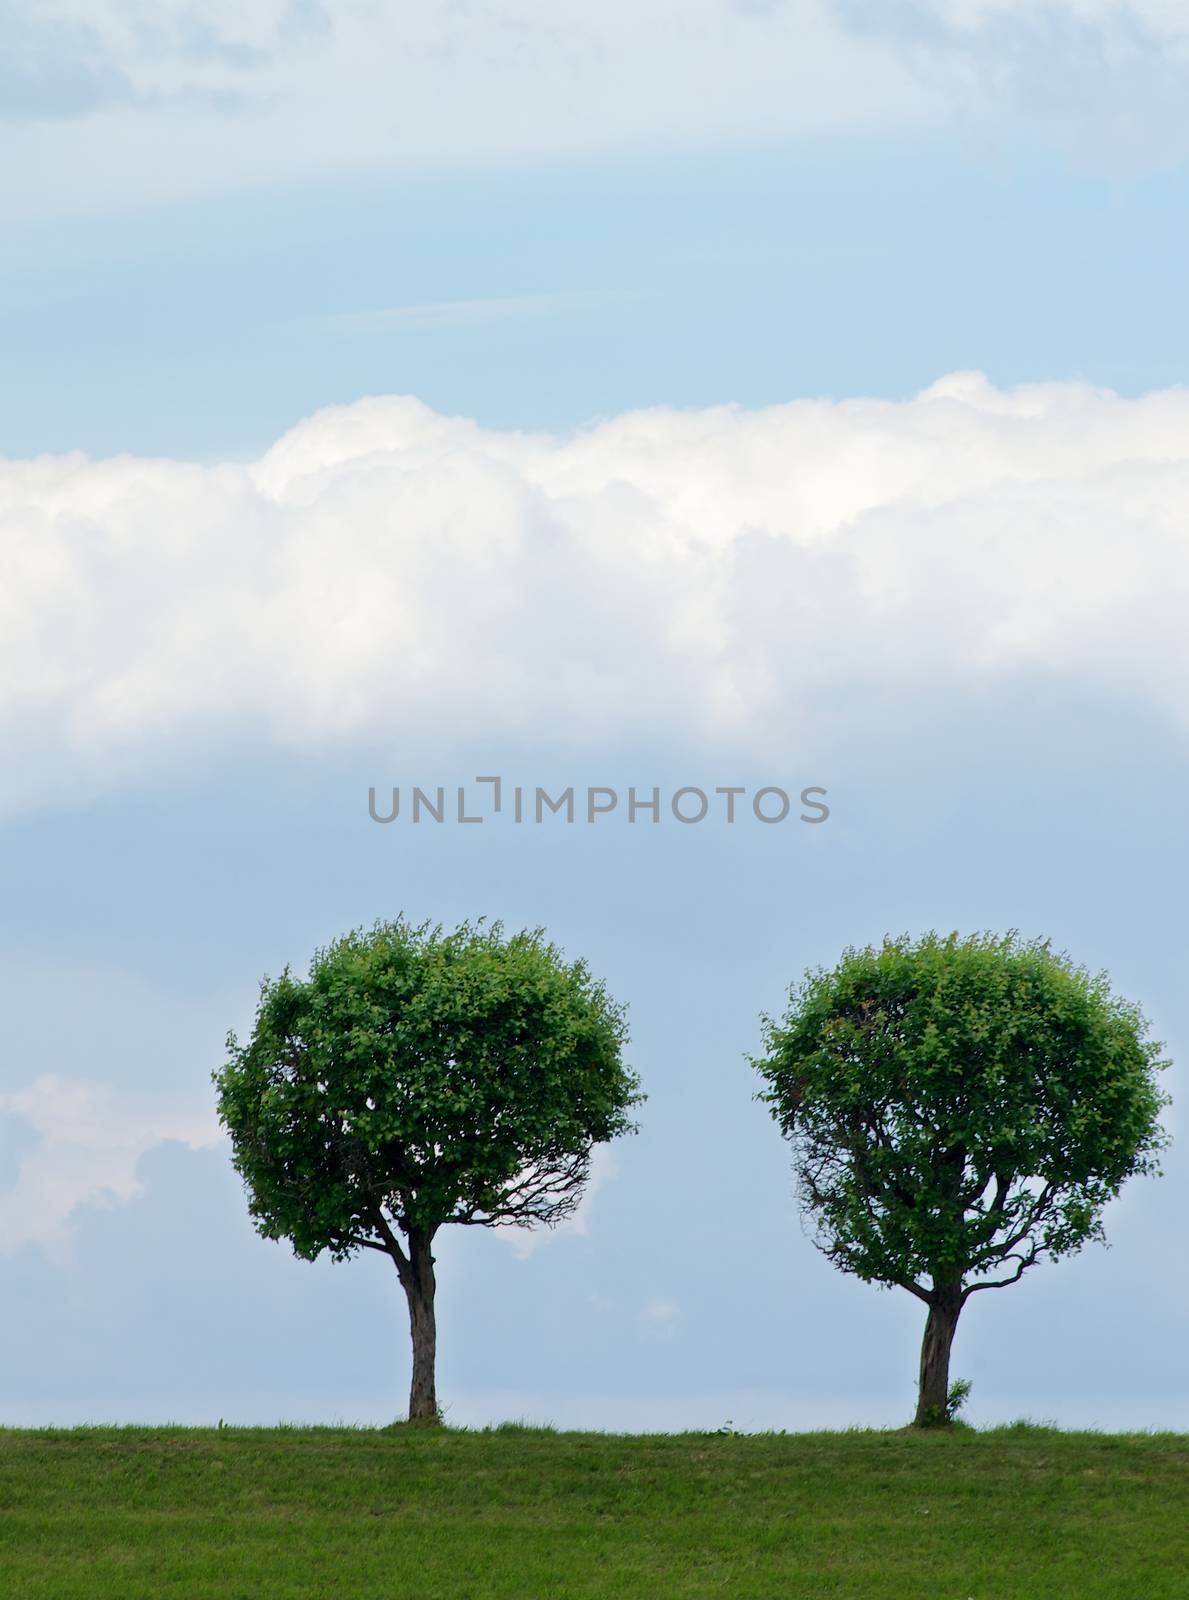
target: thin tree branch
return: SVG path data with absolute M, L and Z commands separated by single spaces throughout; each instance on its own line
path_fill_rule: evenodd
M 985 1289 L 995 1289 L 1013 1284 L 1021 1278 L 1024 1271 L 1039 1259 L 1038 1247 L 1034 1246 L 1028 1256 L 1015 1255 L 1018 1264 L 1013 1274 L 1001 1279 L 977 1283 L 967 1286 L 963 1293 L 963 1303 L 972 1293 Z M 1004 1257 L 1005 1261 L 1011 1257 Z

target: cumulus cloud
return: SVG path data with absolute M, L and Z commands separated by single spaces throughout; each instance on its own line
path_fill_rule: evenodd
M 321 411 L 248 466 L 73 455 L 0 464 L 0 804 L 9 811 L 137 780 L 177 754 L 269 747 L 320 753 L 364 743 L 518 735 L 588 746 L 644 738 L 759 749 L 775 717 L 786 733 L 832 722 L 856 706 L 944 687 L 986 689 L 1036 673 L 1138 697 L 1149 710 L 1185 726 L 1189 664 L 1182 623 L 1189 580 L 1189 393 L 1176 389 L 1130 400 L 1076 383 L 997 390 L 978 374 L 953 374 L 910 401 L 804 401 L 766 409 L 642 410 L 561 437 L 497 432 L 398 397 Z
M 0 1095 L 0 1112 L 31 1135 L 10 1184 L 0 1191 L 0 1252 L 9 1253 L 34 1243 L 59 1256 L 69 1252 L 70 1218 L 81 1204 L 109 1206 L 135 1198 L 143 1192 L 137 1170 L 142 1155 L 164 1140 L 178 1140 L 194 1147 L 216 1143 L 221 1134 L 213 1114 L 190 1113 L 172 1103 L 155 1104 L 152 1097 L 121 1097 L 105 1086 L 48 1075 L 13 1093 Z
M 41 960 L 8 951 L 0 953 L 0 1008 L 6 1020 L 0 1055 L 0 1256 L 37 1244 L 57 1257 L 68 1256 L 79 1206 L 111 1207 L 141 1195 L 140 1159 L 167 1139 L 202 1148 L 220 1139 L 209 1077 L 221 1058 L 226 1025 L 245 1010 L 245 996 L 216 996 L 197 1001 L 159 990 L 136 976 L 114 968 Z

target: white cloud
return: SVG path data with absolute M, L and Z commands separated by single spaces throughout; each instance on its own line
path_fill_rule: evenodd
M 122 1096 L 103 1085 L 47 1074 L 15 1092 L 0 1095 L 0 1114 L 18 1118 L 37 1138 L 23 1155 L 13 1184 L 0 1192 L 0 1253 L 10 1253 L 28 1244 L 42 1245 L 59 1258 L 69 1252 L 71 1216 L 80 1205 L 111 1205 L 134 1199 L 143 1191 L 136 1174 L 141 1156 L 163 1140 L 179 1140 L 196 1147 L 216 1143 L 221 1134 L 213 1112 L 200 1113 L 159 1096 Z
M 943 690 L 984 689 L 1034 673 L 1131 696 L 1183 728 L 1189 718 L 1189 650 L 1183 625 L 1189 579 L 1189 393 L 1176 389 L 1130 400 L 1074 383 L 998 391 L 977 374 L 956 374 L 909 401 L 802 402 L 761 410 L 646 411 L 619 416 L 563 438 L 494 432 L 406 399 L 375 399 L 321 413 L 292 430 L 256 464 L 205 467 L 165 460 L 49 458 L 0 464 L 0 810 L 70 799 L 139 780 L 175 757 L 248 746 L 320 752 L 357 743 L 520 735 L 586 744 L 646 736 L 759 749 L 770 733 L 837 724 L 845 707 Z
M 51 961 L 8 950 L 0 952 L 0 1009 L 6 1020 L 0 1051 L 0 1139 L 7 1135 L 12 1151 L 0 1167 L 0 1256 L 34 1243 L 59 1256 L 69 1254 L 73 1213 L 82 1205 L 114 1206 L 142 1193 L 136 1170 L 143 1155 L 164 1140 L 177 1140 L 198 1148 L 220 1138 L 209 1075 L 222 1059 L 226 1028 L 250 1013 L 250 992 L 192 999 L 160 989 L 121 969 L 80 962 Z

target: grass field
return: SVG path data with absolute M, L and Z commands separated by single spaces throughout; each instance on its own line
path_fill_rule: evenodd
M 0 1594 L 7 1600 L 153 1600 L 166 1596 L 219 1600 L 603 1600 L 607 1597 L 737 1597 L 748 1600 L 819 1596 L 890 1600 L 1184 1600 L 1189 1594 L 1189 1436 L 1070 1434 L 1019 1426 L 990 1432 L 633 1436 L 553 1433 L 547 1430 L 126 1430 L 0 1431 Z

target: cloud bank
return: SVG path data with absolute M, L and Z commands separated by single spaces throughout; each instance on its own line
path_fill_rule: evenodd
M 1183 625 L 1189 589 L 1189 393 L 1176 389 L 1130 400 L 1076 383 L 997 390 L 978 374 L 952 374 L 910 401 L 803 401 L 767 409 L 651 410 L 625 414 L 564 437 L 495 432 L 406 398 L 377 398 L 317 413 L 250 465 L 71 456 L 0 463 L 0 807 L 12 811 L 135 781 L 181 753 L 273 748 L 320 754 L 361 742 L 511 736 L 586 747 L 655 738 L 658 727 L 682 745 L 761 749 L 774 718 L 790 734 L 936 688 L 981 692 L 1037 675 L 1127 696 L 1185 728 L 1189 655 Z

